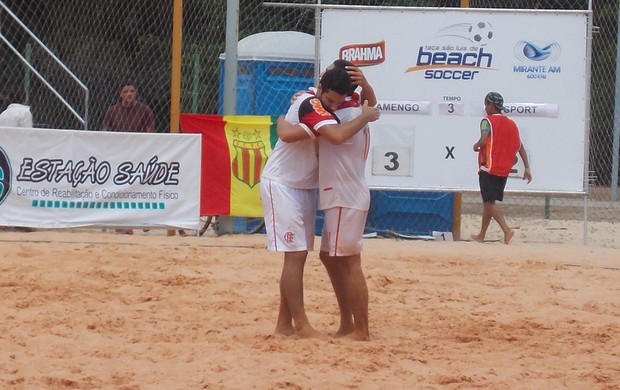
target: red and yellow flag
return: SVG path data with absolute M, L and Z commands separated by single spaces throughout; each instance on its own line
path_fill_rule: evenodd
M 244 217 L 263 217 L 263 212 L 260 200 L 260 175 L 277 140 L 276 117 L 268 116 L 229 116 L 194 114 L 180 114 L 180 124 L 182 133 L 195 133 L 202 134 L 202 151 L 201 202 L 200 211 L 201 215 L 224 215 Z

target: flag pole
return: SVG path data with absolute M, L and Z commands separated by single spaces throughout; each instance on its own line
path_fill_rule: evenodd
M 181 67 L 182 45 L 182 20 L 183 0 L 174 0 L 173 5 L 172 43 L 171 50 L 172 54 L 171 63 L 171 89 L 170 94 L 171 98 L 170 105 L 170 133 L 179 133 L 180 103 L 181 81 Z

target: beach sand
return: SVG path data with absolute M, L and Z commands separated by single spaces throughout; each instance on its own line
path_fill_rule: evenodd
M 281 255 L 266 251 L 264 235 L 243 235 L 166 237 L 164 230 L 127 236 L 86 229 L 68 231 L 0 232 L 0 389 L 483 389 L 620 389 L 620 248 L 610 247 L 620 235 L 618 225 L 598 226 L 587 247 L 582 241 L 582 223 L 555 222 L 523 224 L 508 247 L 495 241 L 482 244 L 470 241 L 448 242 L 377 238 L 364 240 L 363 265 L 369 290 L 371 341 L 361 342 L 331 337 L 338 325 L 338 309 L 329 280 L 316 252 L 310 253 L 305 272 L 305 299 L 309 320 L 325 335 L 324 339 L 301 339 L 273 335 L 279 300 L 278 282 L 282 263 Z M 461 235 L 466 239 L 474 228 L 466 225 Z

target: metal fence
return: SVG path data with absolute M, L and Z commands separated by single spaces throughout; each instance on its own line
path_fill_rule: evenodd
M 162 133 L 170 130 L 171 52 L 173 16 L 173 0 L 133 1 L 111 0 L 83 2 L 64 0 L 3 0 L 0 9 L 0 85 L 22 85 L 27 91 L 36 127 L 98 130 L 108 106 L 116 102 L 118 85 L 127 78 L 136 82 L 140 99 L 151 106 L 156 116 L 156 129 Z M 569 241 L 575 238 L 530 235 L 523 227 L 532 224 L 548 223 L 554 230 L 563 220 L 620 223 L 620 202 L 616 199 L 612 166 L 613 151 L 616 62 L 619 6 L 617 1 L 589 0 L 442 0 L 354 0 L 291 0 L 286 3 L 307 4 L 427 7 L 455 7 L 528 9 L 587 10 L 592 2 L 594 30 L 592 48 L 591 123 L 589 158 L 591 181 L 588 196 L 529 194 L 510 195 L 503 204 L 509 224 L 521 228 L 525 241 Z M 225 51 L 227 0 L 183 0 L 183 12 L 181 84 L 181 112 L 221 113 L 222 55 Z M 258 33 L 274 31 L 293 31 L 314 35 L 317 12 L 311 7 L 274 7 L 255 0 L 239 0 L 239 39 Z M 478 222 L 481 206 L 478 193 L 467 193 L 462 196 L 463 238 L 469 235 L 467 220 Z M 598 233 L 589 226 L 583 235 L 591 238 Z M 300 77 L 310 77 L 307 69 L 300 72 Z M 411 201 L 396 197 L 391 203 Z M 404 220 L 404 225 L 417 223 Z M 257 96 L 265 92 L 257 89 Z

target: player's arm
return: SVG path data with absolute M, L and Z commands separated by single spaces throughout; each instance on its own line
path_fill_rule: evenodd
M 277 128 L 276 126 L 278 137 L 283 141 L 289 143 L 311 138 L 315 138 L 312 134 L 309 128 L 304 124 L 292 124 L 284 120 L 284 116 L 280 116 L 277 121 Z
M 367 100 L 369 106 L 374 107 L 377 103 L 377 99 L 374 90 L 366 78 L 363 72 L 360 68 L 353 66 L 347 66 L 346 68 L 349 75 L 353 84 L 359 86 L 361 89 L 361 101 Z
M 491 129 L 489 120 L 485 118 L 481 120 L 480 127 L 480 137 L 478 141 L 473 145 L 473 149 L 476 153 L 477 152 L 486 145 L 487 140 Z
M 369 123 L 377 120 L 380 116 L 380 111 L 378 108 L 369 106 L 368 101 L 364 101 L 361 115 L 351 121 L 345 123 L 324 125 L 319 130 L 322 136 L 324 136 L 333 144 L 339 145 L 352 137 Z
M 525 171 L 523 176 L 523 180 L 527 180 L 528 185 L 531 182 L 532 178 L 528 156 L 526 151 L 522 143 L 521 142 L 520 147 L 518 152 L 520 156 L 520 157 L 523 162 L 525 167 Z

